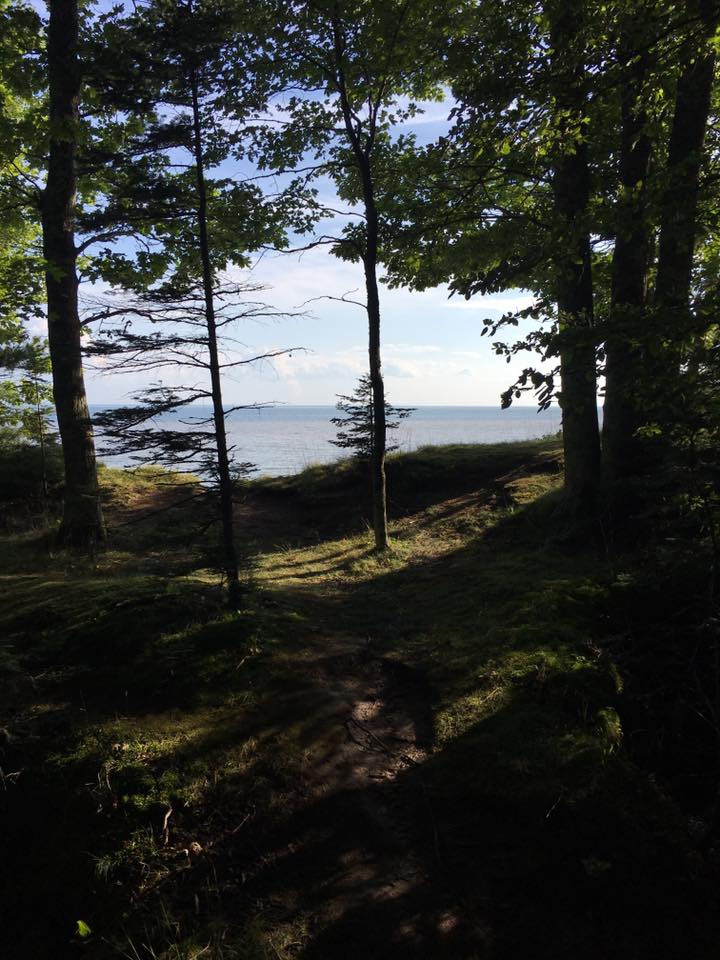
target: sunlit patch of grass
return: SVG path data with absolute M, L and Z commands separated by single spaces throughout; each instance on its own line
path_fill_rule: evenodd
M 605 594 L 603 564 L 590 553 L 580 558 L 538 548 L 537 538 L 525 544 L 516 535 L 526 507 L 555 492 L 559 482 L 558 448 L 551 442 L 533 448 L 534 468 L 528 471 L 513 458 L 520 450 L 503 446 L 487 449 L 485 461 L 479 466 L 477 448 L 430 449 L 398 459 L 398 469 L 424 472 L 430 487 L 440 482 L 439 475 L 453 457 L 453 477 L 461 466 L 473 473 L 495 476 L 493 489 L 443 499 L 391 523 L 392 549 L 385 554 L 375 554 L 369 533 L 266 554 L 261 561 L 260 582 L 265 590 L 289 598 L 296 590 L 327 593 L 352 612 L 358 632 L 372 637 L 388 656 L 407 656 L 426 673 L 434 693 L 436 748 L 466 766 L 466 754 L 453 748 L 469 737 L 480 746 L 504 743 L 489 772 L 486 764 L 473 765 L 462 773 L 509 797 L 528 778 L 549 795 L 565 781 L 567 791 L 580 789 L 594 765 L 602 766 L 621 740 L 613 705 L 618 695 L 617 679 L 608 663 L 593 652 L 591 642 Z M 330 483 L 332 468 L 322 471 L 322 483 Z M 536 522 L 547 524 L 547 517 L 538 512 Z
M 144 494 L 155 493 L 162 487 L 195 487 L 199 482 L 198 478 L 191 475 L 172 472 L 161 467 L 143 466 L 127 469 L 119 468 L 100 463 L 98 469 L 100 487 L 107 501 L 116 502 L 122 493 L 134 499 Z
M 122 817 L 126 822 L 138 825 L 129 844 L 123 843 L 121 861 L 126 868 L 132 866 L 133 847 L 162 841 L 163 833 L 170 834 L 164 815 L 171 811 L 175 818 L 170 826 L 174 834 L 178 815 L 186 820 L 190 814 L 202 811 L 222 783 L 235 783 L 235 803 L 239 808 L 257 794 L 257 784 L 249 782 L 249 774 L 258 757 L 259 741 L 249 732 L 254 728 L 253 713 L 257 703 L 249 696 L 242 705 L 188 711 L 170 711 L 101 722 L 83 731 L 72 750 L 66 743 L 63 751 L 47 758 L 48 770 L 69 773 L 78 768 L 92 773 L 91 788 L 99 812 L 110 818 Z M 106 856 L 104 872 L 108 872 L 113 852 Z M 233 806 L 225 801 L 225 816 Z
M 263 555 L 259 560 L 257 571 L 258 583 L 263 584 L 286 585 L 296 583 L 314 584 L 342 579 L 349 566 L 367 551 L 369 542 L 365 536 L 327 541 L 312 547 L 282 549 Z
M 279 923 L 266 935 L 266 941 L 273 955 L 280 960 L 291 960 L 301 955 L 302 950 L 309 942 L 311 935 L 311 926 L 309 918 L 301 916 L 292 923 Z

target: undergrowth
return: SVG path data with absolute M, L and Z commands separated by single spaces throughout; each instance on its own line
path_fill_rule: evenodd
M 257 552 L 249 605 L 237 615 L 224 612 L 220 586 L 190 534 L 197 520 L 191 505 L 171 508 L 194 489 L 163 473 L 102 471 L 110 527 L 118 531 L 107 552 L 83 563 L 52 555 L 39 534 L 8 534 L 3 542 L 0 648 L 2 819 L 8 826 L 2 900 L 9 907 L 5 938 L 9 960 L 74 957 L 184 960 L 199 957 L 258 959 L 320 956 L 319 906 L 308 893 L 296 853 L 327 858 L 322 829 L 335 808 L 313 810 L 306 778 L 308 757 L 327 748 L 322 689 L 309 665 L 337 635 L 357 638 L 358 647 L 424 677 L 434 741 L 422 770 L 428 887 L 439 930 L 455 916 L 447 957 L 613 957 L 710 956 L 711 852 L 699 849 L 668 780 L 637 757 L 628 688 L 638 684 L 623 637 L 639 635 L 637 603 L 647 590 L 634 558 L 606 557 L 591 543 L 570 548 L 556 533 L 560 459 L 556 440 L 483 447 L 432 448 L 389 458 L 393 551 L 378 557 L 363 519 L 364 477 L 353 462 L 242 484 L 242 517 Z

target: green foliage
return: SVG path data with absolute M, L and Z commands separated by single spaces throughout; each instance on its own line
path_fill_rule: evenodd
M 26 500 L 39 501 L 44 497 L 47 489 L 47 493 L 57 495 L 62 488 L 64 474 L 62 452 L 59 444 L 51 439 L 46 441 L 44 453 L 37 444 L 18 441 L 14 432 L 7 434 L 0 430 L 0 502 L 7 504 Z
M 98 64 L 112 75 L 123 73 L 123 88 L 112 92 L 128 123 L 128 133 L 114 144 L 112 176 L 100 181 L 101 205 L 85 212 L 81 224 L 86 231 L 130 238 L 119 250 L 105 249 L 89 265 L 89 275 L 136 292 L 154 289 L 160 298 L 182 300 L 202 274 L 197 229 L 197 180 L 194 165 L 193 84 L 196 80 L 206 186 L 209 245 L 214 273 L 231 266 L 248 266 L 250 254 L 265 245 L 284 246 L 285 210 L 265 199 L 259 185 L 229 173 L 246 156 L 247 119 L 264 108 L 267 79 L 261 68 L 262 50 L 256 47 L 252 4 L 241 10 L 233 0 L 203 0 L 190 6 L 157 0 L 135 14 L 122 15 L 115 11 L 104 18 L 106 35 L 96 37 L 91 48 Z
M 381 249 L 393 283 L 424 289 L 448 281 L 451 291 L 467 298 L 518 287 L 534 293 L 537 302 L 525 311 L 510 312 L 499 321 L 486 321 L 482 334 L 533 326 L 515 342 L 497 341 L 494 345 L 499 356 L 536 355 L 544 366 L 529 365 L 503 396 L 505 406 L 530 389 L 544 406 L 560 389 L 555 360 L 562 352 L 589 344 L 598 349 L 598 365 L 602 373 L 603 341 L 615 338 L 631 349 L 657 352 L 665 339 L 679 341 L 684 335 L 675 318 L 661 331 L 656 318 L 643 309 L 638 317 L 612 315 L 610 252 L 627 210 L 627 199 L 617 178 L 621 131 L 621 92 L 627 85 L 626 69 L 639 60 L 645 70 L 640 102 L 634 107 L 646 117 L 643 133 L 651 137 L 655 159 L 645 215 L 659 223 L 659 209 L 669 176 L 665 168 L 675 92 L 686 52 L 703 46 L 702 24 L 697 17 L 683 18 L 676 3 L 583 3 L 576 38 L 558 51 L 551 49 L 550 20 L 563 4 L 505 4 L 492 0 L 466 9 L 455 21 L 446 42 L 445 75 L 456 102 L 451 130 L 429 146 L 409 152 L 398 168 L 393 197 L 387 197 L 386 220 L 393 240 Z M 588 150 L 592 181 L 585 221 L 574 226 L 596 238 L 593 251 L 594 323 L 588 331 L 561 331 L 554 320 L 559 267 L 569 240 L 554 209 L 553 178 L 558 158 L 574 152 L 575 141 Z M 585 103 L 581 117 L 571 117 L 558 106 L 552 55 L 564 71 L 571 65 L 584 77 Z M 698 222 L 698 241 L 705 246 L 712 235 L 713 190 L 701 195 L 705 208 Z M 715 133 L 710 125 L 705 164 L 710 169 Z M 665 391 L 673 375 L 667 381 L 648 383 L 648 393 Z
M 40 338 L 28 336 L 20 320 L 7 313 L 0 317 L 0 456 L 0 501 L 11 502 L 47 500 L 48 493 L 57 491 L 62 482 L 63 468 L 61 452 L 51 428 L 52 392 L 48 381 L 50 366 L 46 345 Z
M 28 337 L 20 325 L 7 320 L 0 323 L 0 368 L 5 375 L 0 383 L 0 435 L 6 445 L 11 437 L 14 442 L 42 442 L 49 437 L 52 391 L 48 381 L 50 370 L 50 363 L 46 345 L 41 339 Z
M 273 84 L 278 91 L 288 90 L 283 106 L 290 123 L 256 128 L 255 158 L 262 169 L 302 167 L 302 176 L 296 177 L 284 192 L 288 202 L 305 203 L 307 222 L 295 225 L 309 230 L 320 219 L 336 212 L 319 202 L 311 181 L 330 176 L 341 199 L 353 209 L 359 204 L 374 206 L 381 238 L 386 234 L 383 223 L 385 201 L 395 194 L 398 164 L 414 149 L 414 137 L 397 130 L 419 114 L 418 100 L 443 99 L 442 70 L 436 54 L 454 12 L 449 4 L 441 7 L 424 2 L 403 3 L 394 1 L 382 4 L 371 2 L 334 4 L 268 3 L 272 25 L 267 34 L 274 62 Z M 323 239 L 338 257 L 360 262 L 368 248 L 366 219 L 345 216 L 340 237 Z
M 361 377 L 353 394 L 349 396 L 340 396 L 336 407 L 344 415 L 330 419 L 332 423 L 339 428 L 336 439 L 330 442 L 342 449 L 351 450 L 354 456 L 364 460 L 370 460 L 373 454 L 374 426 L 371 377 L 366 374 Z M 401 421 L 412 414 L 413 408 L 396 408 L 386 400 L 385 404 L 386 418 L 386 429 L 388 433 L 397 429 Z M 399 448 L 392 444 L 386 445 L 386 452 L 391 452 Z

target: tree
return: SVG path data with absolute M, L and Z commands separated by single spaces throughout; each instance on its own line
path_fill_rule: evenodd
M 385 472 L 386 434 L 384 387 L 381 359 L 381 311 L 378 269 L 385 230 L 383 210 L 386 199 L 392 193 L 397 160 L 410 146 L 410 138 L 391 138 L 393 126 L 416 115 L 415 98 L 440 95 L 433 41 L 438 39 L 441 23 L 452 17 L 452 4 L 442 9 L 421 0 L 389 0 L 385 3 L 314 0 L 271 6 L 281 30 L 275 32 L 275 61 L 283 66 L 280 78 L 292 91 L 283 106 L 291 121 L 271 137 L 260 162 L 270 166 L 291 165 L 313 153 L 316 162 L 311 175 L 332 177 L 341 199 L 351 205 L 350 222 L 339 239 L 320 238 L 317 242 L 330 242 L 338 256 L 362 263 L 368 324 L 369 375 L 372 388 L 374 441 L 371 468 L 373 499 L 373 527 L 376 550 L 388 549 L 386 476 Z
M 0 445 L 3 455 L 3 489 L 22 494 L 39 490 L 47 513 L 49 445 L 54 446 L 50 428 L 52 394 L 48 382 L 50 364 L 45 341 L 27 331 L 44 323 L 42 279 L 43 264 L 39 224 L 26 216 L 26 205 L 32 178 L 24 148 L 27 133 L 38 121 L 34 96 L 42 83 L 38 54 L 41 44 L 41 23 L 32 8 L 0 2 L 0 210 L 4 222 L 0 241 L 0 434 Z
M 542 406 L 557 397 L 563 409 L 566 493 L 586 516 L 597 506 L 601 470 L 597 423 L 597 372 L 607 374 L 603 462 L 610 487 L 639 462 L 642 428 L 663 396 L 677 409 L 673 384 L 679 385 L 683 341 L 697 322 L 689 313 L 694 240 L 707 218 L 697 203 L 703 198 L 702 151 L 712 87 L 712 35 L 717 23 L 718 3 L 594 3 L 524 2 L 511 5 L 485 0 L 459 22 L 448 39 L 446 74 L 457 103 L 452 131 L 413 157 L 396 186 L 395 248 L 385 248 L 391 280 L 421 288 L 449 281 L 451 291 L 468 297 L 520 286 L 536 295 L 534 306 L 486 324 L 483 333 L 530 321 L 544 321 L 515 343 L 495 343 L 497 352 L 509 359 L 526 351 L 538 353 L 551 369 L 527 367 L 502 397 L 505 405 L 524 390 L 535 390 Z M 654 304 L 647 293 L 656 276 Z M 660 237 L 656 263 L 653 247 Z
M 649 184 L 654 143 L 651 131 L 653 100 L 652 68 L 659 57 L 654 42 L 659 26 L 645 3 L 640 8 L 621 14 L 618 30 L 617 45 L 620 68 L 620 137 L 618 167 L 618 190 L 614 213 L 614 241 L 611 274 L 610 313 L 605 340 L 605 393 L 602 436 L 603 474 L 615 500 L 613 489 L 624 478 L 632 474 L 637 466 L 636 432 L 642 421 L 638 388 L 641 379 L 642 355 L 640 344 L 644 330 L 653 237 Z
M 79 14 L 77 0 L 49 0 L 50 13 L 47 38 L 49 152 L 46 183 L 40 202 L 43 238 L 43 253 L 46 263 L 47 314 L 54 399 L 65 464 L 64 510 L 61 531 L 61 540 L 71 546 L 85 549 L 106 538 L 97 475 L 94 440 L 84 381 L 81 347 L 81 326 L 78 301 L 77 248 L 75 238 L 78 142 L 80 137 L 79 105 L 81 86 L 81 69 L 78 55 L 79 37 Z
M 64 509 L 60 537 L 67 545 L 86 548 L 105 535 L 97 481 L 94 443 L 85 390 L 81 351 L 83 328 L 80 318 L 79 287 L 81 275 L 92 280 L 101 275 L 98 252 L 90 249 L 101 239 L 106 243 L 114 237 L 103 231 L 100 237 L 86 230 L 85 211 L 103 209 L 106 185 L 111 177 L 109 148 L 127 136 L 126 102 L 118 106 L 120 86 L 109 96 L 107 62 L 93 55 L 107 42 L 107 26 L 117 14 L 94 15 L 71 0 L 51 0 L 46 30 L 36 12 L 28 6 L 2 3 L 3 25 L 0 65 L 0 91 L 3 95 L 0 182 L 0 199 L 4 216 L 20 217 L 25 228 L 24 249 L 16 261 L 20 265 L 14 291 L 34 288 L 40 276 L 44 281 L 54 397 L 65 462 Z M 42 236 L 41 250 L 36 250 L 36 232 Z
M 537 3 L 532 0 L 509 5 L 499 0 L 487 0 L 470 6 L 449 32 L 444 59 L 445 76 L 456 102 L 451 130 L 410 160 L 396 188 L 397 199 L 393 222 L 398 243 L 386 251 L 391 279 L 418 289 L 448 282 L 451 293 L 469 297 L 518 287 L 531 291 L 537 299 L 532 308 L 505 316 L 500 324 L 486 321 L 483 333 L 532 319 L 547 323 L 513 345 L 499 344 L 495 348 L 509 359 L 523 351 L 536 351 L 553 366 L 547 371 L 528 367 L 502 397 L 506 406 L 526 388 L 538 391 L 543 406 L 558 398 L 563 414 L 566 501 L 576 513 L 589 515 L 595 510 L 600 458 L 596 392 L 596 352 L 598 343 L 593 300 L 593 233 L 598 224 L 592 196 L 592 165 L 597 162 L 594 138 L 600 105 L 588 95 L 599 57 L 593 41 L 597 4 Z
M 715 58 L 710 41 L 720 18 L 720 4 L 705 1 L 688 4 L 667 43 L 667 23 L 640 2 L 639 16 L 623 20 L 619 46 L 624 84 L 620 162 L 620 191 L 616 205 L 617 225 L 613 257 L 612 311 L 606 344 L 606 394 L 603 433 L 604 469 L 615 508 L 623 511 L 613 486 L 650 468 L 644 425 L 678 415 L 676 389 L 682 382 L 680 371 L 685 344 L 699 331 L 690 304 L 695 241 L 702 231 L 699 207 L 703 148 L 710 110 Z M 671 95 L 660 99 L 671 107 L 660 112 L 655 105 L 664 86 Z M 657 237 L 657 259 L 653 264 L 652 245 Z M 653 266 L 655 283 L 653 292 L 650 286 Z M 652 155 L 656 158 L 654 171 L 650 165 Z
M 344 415 L 332 418 L 330 422 L 339 428 L 336 439 L 330 442 L 339 448 L 352 451 L 354 457 L 372 463 L 373 458 L 375 437 L 374 422 L 374 407 L 372 391 L 372 383 L 369 375 L 365 374 L 361 377 L 353 394 L 348 396 L 339 395 L 336 408 Z M 386 398 L 385 403 L 385 424 L 387 433 L 397 429 L 400 423 L 414 412 L 413 408 L 397 408 L 388 403 Z M 386 453 L 398 449 L 397 445 L 386 445 Z
M 119 176 L 107 189 L 106 204 L 88 219 L 94 230 L 143 236 L 133 257 L 125 251 L 109 252 L 102 266 L 103 276 L 136 299 L 112 304 L 91 315 L 93 320 L 115 318 L 121 326 L 96 342 L 92 352 L 118 357 L 126 368 L 145 370 L 188 368 L 207 377 L 200 385 L 152 385 L 139 393 L 139 406 L 104 415 L 99 421 L 112 438 L 139 456 L 144 449 L 156 463 L 192 465 L 216 485 L 229 604 L 237 610 L 242 599 L 235 539 L 233 497 L 235 474 L 227 436 L 221 372 L 265 357 L 221 356 L 221 347 L 238 350 L 223 330 L 243 317 L 277 315 L 260 304 L 243 305 L 242 296 L 253 289 L 223 277 L 225 267 L 248 265 L 248 253 L 266 243 L 284 244 L 283 213 L 266 206 L 258 188 L 218 174 L 218 168 L 243 152 L 242 136 L 233 132 L 225 103 L 230 96 L 246 94 L 242 109 L 249 110 L 262 98 L 259 71 L 245 70 L 249 43 L 236 19 L 236 7 L 223 0 L 189 0 L 179 5 L 169 0 L 157 0 L 123 23 L 119 41 L 134 59 L 137 82 L 135 111 L 143 116 L 136 133 L 115 155 Z M 211 403 L 211 420 L 194 421 L 188 431 L 148 427 L 147 422 L 199 402 Z
M 656 308 L 665 316 L 664 329 L 675 329 L 676 336 L 686 330 L 695 244 L 698 233 L 698 201 L 704 144 L 710 111 L 715 72 L 716 55 L 713 40 L 720 21 L 720 4 L 715 0 L 694 0 L 691 9 L 696 18 L 696 28 L 684 41 L 681 56 L 681 70 L 677 82 L 673 116 L 669 139 L 664 191 L 662 197 L 654 300 Z
M 49 488 L 48 472 L 48 448 L 55 445 L 51 430 L 52 394 L 48 379 L 51 368 L 46 344 L 40 338 L 28 336 L 24 330 L 6 320 L 0 323 L 0 370 L 4 373 L 0 384 L 0 449 L 5 453 L 12 453 L 10 460 L 17 460 L 17 454 L 27 462 L 26 447 L 35 448 L 39 454 L 39 469 L 37 475 L 28 478 L 34 487 L 39 487 L 45 516 L 47 521 Z
M 47 404 L 53 399 L 48 382 L 50 364 L 46 345 L 40 338 L 28 336 L 22 328 L 0 322 L 0 369 L 5 373 L 0 385 L 0 430 L 20 440 L 29 440 L 41 444 L 48 431 L 50 409 Z
M 551 48 L 550 58 L 553 138 L 552 155 L 552 190 L 557 242 L 554 293 L 558 316 L 561 385 L 560 404 L 562 411 L 565 482 L 565 493 L 573 508 L 582 516 L 592 516 L 597 509 L 600 474 L 600 444 L 597 408 L 596 347 L 592 331 L 594 321 L 592 264 L 588 208 L 590 197 L 590 178 L 586 123 L 587 73 L 586 37 L 588 24 L 581 5 L 570 5 L 560 0 L 552 0 L 547 6 Z
M 228 603 L 235 610 L 242 602 L 239 559 L 235 541 L 234 502 L 236 482 L 253 468 L 251 463 L 237 461 L 227 436 L 226 421 L 234 412 L 254 404 L 225 405 L 220 384 L 222 375 L 291 351 L 281 350 L 252 356 L 228 331 L 240 321 L 273 319 L 283 315 L 248 297 L 260 288 L 225 281 L 214 275 L 212 289 L 214 331 L 207 324 L 206 290 L 202 279 L 179 290 L 171 286 L 149 290 L 133 299 L 106 300 L 96 315 L 121 316 L 122 327 L 98 334 L 89 350 L 91 356 L 105 359 L 105 370 L 115 373 L 143 374 L 183 381 L 172 386 L 156 379 L 134 394 L 132 405 L 109 409 L 94 416 L 106 453 L 129 456 L 136 462 L 163 466 L 177 472 L 188 473 L 202 481 L 203 488 L 188 499 L 202 498 L 209 501 L 221 528 L 222 567 L 228 586 Z M 197 406 L 211 405 L 210 417 L 196 410 Z

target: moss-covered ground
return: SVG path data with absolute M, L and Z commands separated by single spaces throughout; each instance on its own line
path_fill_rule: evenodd
M 639 576 L 637 557 L 619 557 L 567 536 L 557 505 L 562 463 L 556 440 L 494 446 L 433 448 L 390 458 L 392 552 L 376 556 L 365 521 L 366 479 L 355 463 L 313 468 L 296 477 L 244 483 L 237 530 L 250 564 L 245 607 L 228 615 L 211 561 L 213 537 L 195 487 L 163 473 L 102 472 L 111 542 L 91 561 L 53 554 L 40 532 L 6 534 L 0 553 L 0 815 L 2 819 L 2 957 L 8 960 L 129 957 L 135 960 L 342 958 L 709 958 L 717 952 L 714 871 L 665 781 L 637 762 L 625 721 L 623 669 L 612 644 L 634 614 L 623 598 Z M 366 748 L 395 759 L 353 768 L 345 707 L 363 699 L 363 684 L 384 725 L 363 727 Z M 411 758 L 388 740 L 403 723 L 416 731 Z

